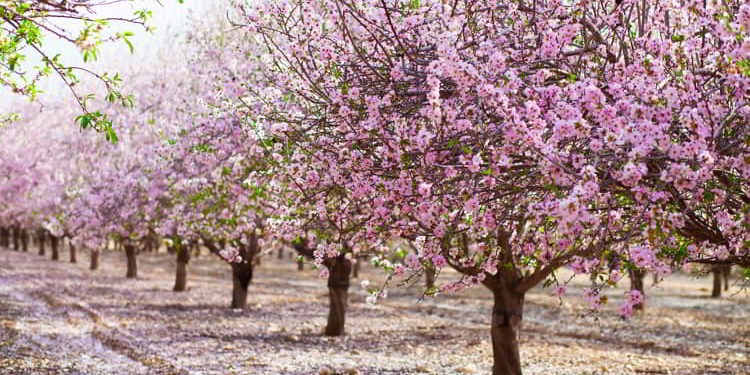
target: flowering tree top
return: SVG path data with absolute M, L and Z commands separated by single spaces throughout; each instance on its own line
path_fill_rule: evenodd
M 116 135 L 106 114 L 90 109 L 89 101 L 94 98 L 93 94 L 79 92 L 78 86 L 81 75 L 91 76 L 104 85 L 106 92 L 104 98 L 111 103 L 118 102 L 127 107 L 132 107 L 134 97 L 121 93 L 118 89 L 121 79 L 118 74 L 100 73 L 85 67 L 66 63 L 61 55 L 54 52 L 43 43 L 50 38 L 78 48 L 85 63 L 96 60 L 103 44 L 123 41 L 132 52 L 133 46 L 129 38 L 134 35 L 132 31 L 113 31 L 112 26 L 134 25 L 141 26 L 148 30 L 146 24 L 152 13 L 145 9 L 136 11 L 132 14 L 112 16 L 97 16 L 98 12 L 111 9 L 121 3 L 128 3 L 132 0 L 103 1 L 99 0 L 55 1 L 0 0 L 0 84 L 15 93 L 34 99 L 41 92 L 38 85 L 42 78 L 50 75 L 57 76 L 69 89 L 83 113 L 76 118 L 82 128 L 94 128 L 105 133 L 109 140 L 116 141 Z
M 247 49 L 266 67 L 248 86 L 249 93 L 238 100 L 271 138 L 288 147 L 282 152 L 289 189 L 300 197 L 284 231 L 316 219 L 344 230 L 353 243 L 396 237 L 419 240 L 419 257 L 407 267 L 417 269 L 426 264 L 450 265 L 468 277 L 447 290 L 477 283 L 508 282 L 520 293 L 553 275 L 558 266 L 569 265 L 579 272 L 608 273 L 614 282 L 631 266 L 668 273 L 671 265 L 685 261 L 739 261 L 748 257 L 749 156 L 750 6 L 739 2 L 677 4 L 671 2 L 553 1 L 519 2 L 367 1 L 264 1 L 239 6 L 255 43 Z M 349 250 L 342 236 L 331 236 L 327 249 Z

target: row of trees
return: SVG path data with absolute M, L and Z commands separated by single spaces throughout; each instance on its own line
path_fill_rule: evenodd
M 42 226 L 56 235 L 69 234 L 75 244 L 96 250 L 114 237 L 133 258 L 139 243 L 158 235 L 178 250 L 199 241 L 232 266 L 236 289 L 246 293 L 256 259 L 273 242 L 290 245 L 313 260 L 329 283 L 332 310 L 344 311 L 352 260 L 368 255 L 393 280 L 452 267 L 462 278 L 433 287 L 428 294 L 484 285 L 494 296 L 491 329 L 495 374 L 521 374 L 518 344 L 525 294 L 536 285 L 553 286 L 559 296 L 565 295 L 565 281 L 556 276 L 561 266 L 592 277 L 595 283 L 584 295 L 593 310 L 607 302 L 600 290 L 616 284 L 624 275 L 648 271 L 663 275 L 689 262 L 750 266 L 750 106 L 750 7 L 739 0 L 685 5 L 628 0 L 618 1 L 432 1 L 265 0 L 235 3 L 229 12 L 235 31 L 218 35 L 208 27 L 197 27 L 190 37 L 188 66 L 138 75 L 130 84 L 140 103 L 133 111 L 114 109 L 120 142 L 106 147 L 94 136 L 60 125 L 50 137 L 33 137 L 49 131 L 49 112 L 27 114 L 22 122 L 0 129 L 0 171 L 0 217 L 0 226 L 28 231 Z M 624 296 L 619 312 L 626 317 L 642 302 L 642 294 L 632 291 Z M 63 108 L 53 108 L 56 118 L 67 119 Z

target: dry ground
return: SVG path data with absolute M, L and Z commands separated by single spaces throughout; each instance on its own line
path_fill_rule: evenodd
M 320 335 L 327 314 L 327 290 L 315 271 L 298 272 L 292 260 L 267 257 L 257 269 L 250 291 L 250 308 L 246 312 L 227 309 L 231 291 L 229 266 L 205 254 L 191 263 L 188 292 L 172 293 L 174 259 L 166 254 L 141 254 L 138 280 L 124 279 L 124 253 L 104 252 L 98 272 L 87 271 L 87 255 L 79 254 L 79 264 L 49 261 L 31 253 L 21 253 L 0 249 L 0 374 L 194 374 L 452 374 L 489 374 L 491 363 L 488 328 L 491 303 L 489 294 L 481 288 L 419 301 L 419 286 L 391 290 L 389 298 L 372 307 L 364 303 L 366 293 L 357 283 L 352 287 L 346 337 L 328 338 Z M 575 292 L 562 303 L 547 289 L 536 289 L 528 295 L 522 340 L 522 356 L 526 375 L 569 374 L 620 374 L 750 375 L 750 297 L 735 286 L 720 299 L 707 298 L 712 280 L 675 275 L 648 289 L 647 313 L 625 322 L 612 313 L 589 315 Z M 374 270 L 365 267 L 360 278 L 377 278 Z M 622 290 L 611 291 L 614 310 Z M 574 280 L 578 288 L 586 285 L 586 280 Z

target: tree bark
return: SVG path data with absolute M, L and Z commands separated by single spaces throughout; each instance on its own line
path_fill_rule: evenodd
M 277 259 L 282 260 L 283 258 L 283 249 L 281 246 L 278 250 L 277 257 Z
M 490 332 L 491 336 L 493 353 L 493 375 L 522 375 L 519 346 L 525 294 L 517 291 L 499 276 L 497 282 L 493 283 L 490 288 L 493 294 L 493 306 Z
M 90 253 L 90 265 L 89 269 L 92 270 L 97 270 L 99 266 L 99 261 L 100 251 L 96 251 L 92 250 Z
M 6 241 L 7 237 L 7 229 L 4 227 L 0 227 L 0 247 L 7 247 Z
M 348 300 L 348 289 L 350 285 L 350 278 L 352 270 L 352 265 L 350 260 L 345 258 L 342 254 L 337 257 L 327 260 L 325 265 L 329 270 L 328 284 L 330 305 L 327 325 L 325 329 L 325 335 L 330 336 L 338 336 L 343 335 L 345 326 L 345 317 Z
M 644 286 L 644 282 L 645 272 L 637 269 L 635 270 L 630 270 L 629 274 L 631 285 L 630 290 L 638 290 L 645 298 Z M 643 302 L 632 307 L 635 310 L 643 311 L 645 307 Z
M 178 292 L 187 291 L 187 272 L 188 265 L 190 258 L 190 246 L 184 246 L 184 247 L 177 249 L 176 264 L 176 268 L 175 283 L 173 291 Z
M 712 271 L 713 275 L 713 287 L 711 297 L 713 298 L 717 298 L 721 297 L 722 289 L 722 266 L 715 266 Z
M 51 234 L 50 237 L 50 245 L 52 253 L 52 260 L 56 260 L 55 261 L 59 260 L 59 238 L 56 236 Z
M 428 291 L 434 288 L 435 283 L 436 271 L 434 267 L 427 267 L 424 272 L 425 276 L 425 284 L 426 288 Z
M 131 244 L 124 245 L 127 261 L 127 267 L 126 278 L 137 278 L 137 254 L 135 246 Z
M 13 250 L 18 251 L 20 251 L 20 231 L 21 233 L 20 227 L 15 226 L 12 230 L 13 248 Z
M 247 305 L 247 300 L 248 288 L 253 276 L 253 265 L 252 261 L 246 261 L 246 263 L 231 263 L 232 271 L 233 287 L 231 308 L 236 309 L 245 309 Z
M 233 284 L 231 308 L 236 309 L 245 309 L 247 305 L 247 300 L 248 288 L 253 276 L 254 259 L 259 251 L 259 246 L 256 234 L 252 232 L 249 237 L 249 245 L 245 246 L 241 241 L 235 241 L 238 248 L 239 255 L 242 259 L 242 263 L 230 263 L 232 270 L 232 278 Z M 213 253 L 219 256 L 220 250 L 226 246 L 226 239 L 221 239 L 217 245 L 211 238 L 203 237 L 202 239 L 205 246 Z
M 726 292 L 729 288 L 731 272 L 732 265 L 723 265 L 722 268 L 722 274 L 724 281 L 724 289 Z
M 304 269 L 304 260 L 301 258 L 297 260 L 297 267 L 298 271 L 303 271 Z
M 359 258 L 355 258 L 355 262 L 352 266 L 352 278 L 356 278 L 355 279 L 359 277 L 360 263 L 361 263 Z
M 353 267 L 351 261 L 342 254 L 334 258 L 326 259 L 323 264 L 329 270 L 328 282 L 327 282 L 329 293 L 329 312 L 327 324 L 324 333 L 327 336 L 339 336 L 345 333 L 345 317 L 348 301 L 348 291 Z M 314 256 L 313 250 L 308 246 L 307 239 L 301 239 L 301 240 L 290 243 L 300 256 L 298 260 L 299 269 L 302 270 L 302 256 L 309 258 Z
M 28 251 L 28 247 L 29 237 L 26 229 L 22 229 L 21 234 L 21 239 L 22 251 L 26 252 Z
M 68 242 L 69 247 L 70 263 L 77 263 L 77 250 L 75 245 L 69 239 L 69 244 Z
M 39 230 L 37 235 L 38 249 L 39 250 L 38 254 L 41 256 L 45 256 L 45 240 L 46 234 L 43 230 Z

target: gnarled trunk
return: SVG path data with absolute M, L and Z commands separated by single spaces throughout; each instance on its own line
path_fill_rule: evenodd
M 69 244 L 68 242 L 69 247 L 70 263 L 77 263 L 77 250 L 75 245 L 69 239 Z
M 491 288 L 494 302 L 493 306 L 490 332 L 491 336 L 493 353 L 493 375 L 522 375 L 519 347 L 521 325 L 522 327 L 523 307 L 525 294 L 517 292 L 514 288 L 503 281 L 497 280 L 500 282 L 493 283 Z
M 0 247 L 8 247 L 7 244 L 8 231 L 7 230 L 5 227 L 0 227 Z
M 127 261 L 127 267 L 126 278 L 137 278 L 137 252 L 135 246 L 131 244 L 124 245 Z
M 329 270 L 328 285 L 330 306 L 327 325 L 325 331 L 325 335 L 330 336 L 339 336 L 344 333 L 346 308 L 348 303 L 348 291 L 352 267 L 351 261 L 341 255 L 335 258 L 327 260 L 325 265 Z
M 92 270 L 97 270 L 99 265 L 99 261 L 100 251 L 91 250 L 90 255 L 90 265 L 89 269 Z
M 26 252 L 28 251 L 28 247 L 29 237 L 26 229 L 22 229 L 21 234 L 21 239 L 22 251 Z
M 16 252 L 20 250 L 20 237 L 21 231 L 19 227 L 14 227 L 12 230 L 13 248 Z
M 173 288 L 173 291 L 179 292 L 187 290 L 187 271 L 188 265 L 190 258 L 190 247 L 188 246 L 177 249 L 176 263 L 176 267 L 175 284 Z
M 713 275 L 713 287 L 711 297 L 716 298 L 721 297 L 722 287 L 722 266 L 715 266 L 712 271 Z
M 731 273 L 732 266 L 730 265 L 722 265 L 722 274 L 724 282 L 724 289 L 726 292 L 729 288 Z
M 426 267 L 424 272 L 425 276 L 425 286 L 428 291 L 433 289 L 435 284 L 436 271 L 434 267 Z
M 355 258 L 355 261 L 352 266 L 352 278 L 356 278 L 355 279 L 359 277 L 359 271 L 361 262 L 359 258 Z
M 41 256 L 45 256 L 45 239 L 46 235 L 45 231 L 41 230 L 39 230 L 37 236 L 38 250 L 40 251 L 37 253 Z
M 52 260 L 56 260 L 55 261 L 59 260 L 59 239 L 58 237 L 54 235 L 50 235 L 50 245 L 52 253 Z
M 638 290 L 645 298 L 644 286 L 644 282 L 645 272 L 638 269 L 634 269 L 629 271 L 630 282 L 631 284 L 630 290 Z M 641 303 L 633 306 L 633 309 L 643 311 L 645 307 L 643 301 Z
M 236 309 L 245 309 L 247 305 L 247 300 L 248 288 L 253 276 L 253 264 L 251 260 L 244 263 L 231 263 L 232 271 L 233 287 L 231 308 Z
M 144 251 L 148 253 L 150 253 L 154 251 L 154 247 L 152 239 L 149 237 L 144 240 Z

